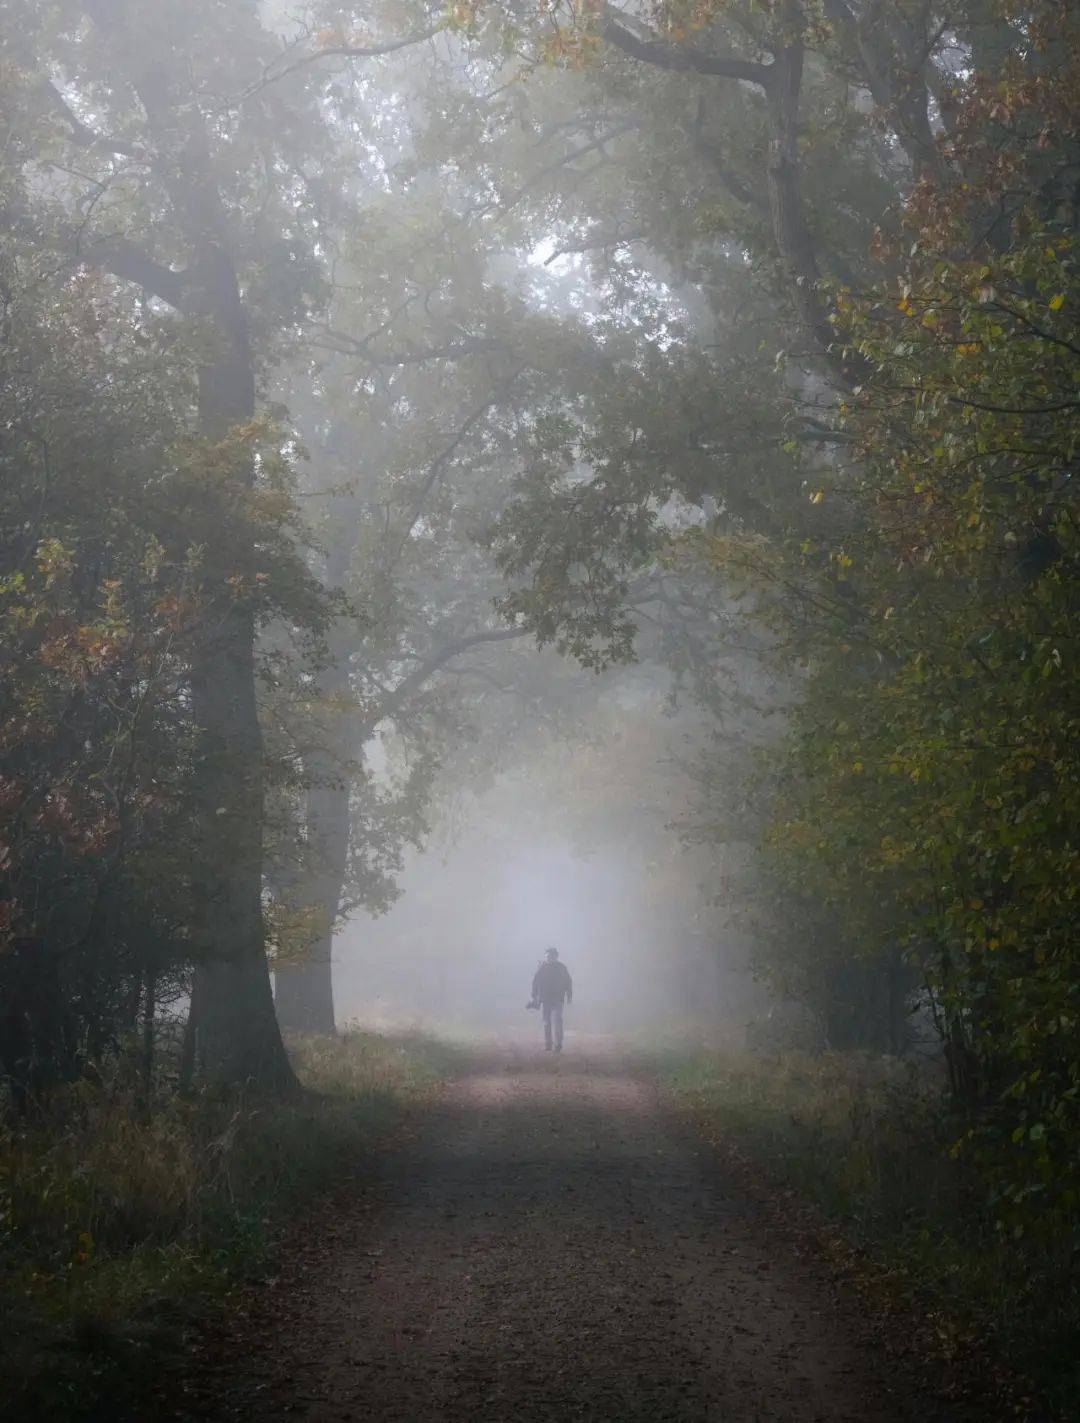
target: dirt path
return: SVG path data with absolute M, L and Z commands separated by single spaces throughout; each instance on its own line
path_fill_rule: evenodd
M 765 1224 L 659 1109 L 650 1088 L 627 1075 L 616 1058 L 596 1048 L 548 1058 L 531 1046 L 505 1049 L 477 1066 L 390 1156 L 373 1200 L 358 1200 L 327 1227 L 333 1233 L 300 1253 L 249 1345 L 252 1355 L 220 1389 L 216 1403 L 223 1417 L 426 1423 L 507 1423 L 511 1420 L 635 1420 L 708 1423 L 894 1423 L 939 1417 L 931 1401 L 886 1381 L 888 1365 L 834 1298 L 837 1293 L 815 1266 L 769 1236 Z

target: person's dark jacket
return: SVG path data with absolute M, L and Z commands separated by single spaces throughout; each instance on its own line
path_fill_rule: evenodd
M 564 1000 L 572 1001 L 572 979 L 566 967 L 560 960 L 542 962 L 533 979 L 532 992 L 534 1000 L 544 1005 L 561 1005 Z

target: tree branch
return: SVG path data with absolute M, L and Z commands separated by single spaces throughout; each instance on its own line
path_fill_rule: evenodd
M 400 556 L 422 516 L 425 503 L 442 474 L 443 470 L 473 429 L 497 403 L 525 368 L 519 366 L 486 400 L 469 414 L 447 444 L 434 458 L 428 468 L 427 476 L 414 503 L 409 521 L 397 548 L 395 559 Z
M 707 161 L 722 183 L 737 201 L 767 217 L 771 216 L 767 198 L 753 189 L 749 184 L 727 167 L 724 154 L 718 145 L 706 139 L 704 135 L 705 101 L 703 95 L 699 100 L 694 120 L 686 125 L 698 154 Z
M 767 89 L 771 83 L 773 66 L 730 56 L 715 55 L 688 45 L 674 45 L 658 37 L 640 37 L 610 17 L 602 24 L 601 33 L 606 41 L 636 60 L 670 71 L 695 73 L 745 81 Z
M 825 0 L 825 12 L 842 48 L 861 68 L 864 81 L 876 105 L 889 116 L 898 140 L 911 161 L 916 176 L 928 176 L 941 181 L 946 175 L 944 162 L 929 122 L 927 68 L 929 59 L 940 33 L 932 40 L 917 45 L 910 24 L 889 25 L 892 4 L 873 6 L 867 14 L 858 18 L 845 0 Z M 905 53 L 900 53 L 901 37 L 896 31 L 907 28 Z
M 473 212 L 472 216 L 483 216 L 486 212 L 498 208 L 503 216 L 519 202 L 531 188 L 548 176 L 568 167 L 578 159 L 598 150 L 606 154 L 605 145 L 610 141 L 641 126 L 638 120 L 628 120 L 572 150 L 534 172 L 517 190 L 504 199 L 491 201 Z M 585 171 L 586 175 L 593 172 L 594 168 Z
M 237 96 L 226 101 L 226 107 L 236 107 L 273 84 L 325 58 L 374 58 L 391 54 L 433 38 L 441 31 L 442 27 L 437 25 L 397 40 L 369 46 L 344 44 L 321 47 L 301 57 L 274 73 L 266 73 Z
M 1011 406 L 986 403 L 958 396 L 948 396 L 948 403 L 962 407 L 971 408 L 997 414 L 1015 415 L 1027 418 L 1033 418 L 1067 411 L 1080 410 L 1080 401 L 1072 400 L 1040 406 Z
M 532 635 L 532 629 L 524 626 L 510 626 L 466 635 L 444 644 L 428 655 L 392 689 L 363 727 L 363 739 L 367 740 L 381 721 L 393 716 L 423 685 L 429 678 L 459 655 L 480 645 L 504 642 Z
M 137 145 L 124 140 L 96 133 L 80 119 L 59 90 L 51 81 L 46 79 L 41 82 L 41 92 L 49 106 L 69 127 L 71 140 L 80 147 L 88 150 L 93 149 L 137 159 L 146 157 L 145 151 Z
M 127 237 L 118 236 L 97 240 L 87 251 L 77 254 L 80 261 L 88 265 L 105 269 L 120 279 L 133 282 L 176 309 L 180 307 L 187 289 L 187 274 L 182 271 L 178 272 L 157 262 Z
M 649 31 L 639 35 L 618 22 L 619 12 L 609 9 L 601 31 L 609 42 L 637 60 L 666 69 L 744 81 L 759 86 L 766 95 L 772 128 L 767 175 L 769 192 L 768 207 L 774 242 L 788 273 L 793 302 L 798 318 L 844 386 L 854 385 L 853 373 L 859 363 L 838 349 L 819 291 L 820 270 L 801 192 L 801 164 L 798 145 L 806 21 L 797 0 L 784 0 L 778 15 L 778 40 L 770 64 L 712 55 L 691 46 L 670 44 Z M 750 191 L 717 164 L 721 181 L 742 201 L 756 207 Z M 700 146 L 700 135 L 693 139 Z
M 504 343 L 493 338 L 467 338 L 438 345 L 384 355 L 373 354 L 368 348 L 370 338 L 357 338 L 331 327 L 322 327 L 325 341 L 311 343 L 344 355 L 355 355 L 372 365 L 398 367 L 421 364 L 436 359 L 456 360 L 477 354 L 483 354 L 507 349 Z
M 570 241 L 556 249 L 544 261 L 544 266 L 549 266 L 563 256 L 583 254 L 590 251 L 619 248 L 632 245 L 645 239 L 643 231 L 625 235 L 612 234 Z

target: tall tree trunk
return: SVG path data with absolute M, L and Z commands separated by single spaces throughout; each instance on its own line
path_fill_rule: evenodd
M 203 567 L 206 636 L 200 638 L 191 669 L 192 711 L 197 737 L 196 804 L 199 815 L 199 862 L 192 922 L 196 961 L 189 1068 L 197 1067 L 206 1080 L 226 1087 L 248 1083 L 280 1091 L 296 1085 L 276 1021 L 265 949 L 262 904 L 263 846 L 263 752 L 255 689 L 255 615 L 231 585 L 239 532 L 216 548 L 210 539 Z M 154 168 L 167 196 L 178 236 L 191 254 L 191 264 L 180 273 L 159 267 L 125 237 L 103 245 L 98 259 L 124 280 L 136 280 L 200 324 L 210 352 L 199 374 L 199 429 L 204 438 L 216 442 L 255 415 L 255 383 L 248 317 L 230 250 L 232 226 L 217 182 L 204 119 L 181 57 L 173 54 L 167 63 L 143 27 L 154 23 L 132 0 L 81 0 L 142 104 L 157 151 Z M 235 483 L 221 501 L 220 516 L 225 529 L 236 508 L 230 493 L 252 485 L 255 470 L 245 457 L 222 477 Z
M 194 1087 L 199 1068 L 199 1025 L 202 1015 L 202 996 L 205 986 L 205 976 L 193 973 L 188 1015 L 185 1020 L 178 1073 L 178 1085 L 181 1092 L 187 1094 Z
M 799 152 L 800 106 L 805 52 L 804 35 L 805 22 L 799 5 L 792 0 L 781 11 L 787 43 L 776 50 L 766 93 L 772 126 L 767 169 L 772 225 L 777 249 L 786 268 L 795 308 L 804 328 L 821 351 L 827 354 L 834 369 L 847 383 L 850 374 L 834 352 L 835 337 L 819 292 L 820 274 L 813 237 L 809 228 L 801 188 L 801 158 Z
M 638 60 L 666 69 L 699 73 L 760 86 L 767 102 L 771 131 L 766 172 L 773 239 L 785 269 L 797 318 L 841 386 L 850 388 L 862 372 L 862 358 L 839 348 L 819 286 L 820 274 L 814 239 L 807 219 L 801 187 L 802 162 L 799 150 L 800 111 L 806 44 L 807 20 L 800 0 L 784 0 L 774 13 L 777 35 L 772 62 L 767 64 L 669 43 L 651 32 L 643 38 L 639 27 L 630 30 L 612 13 L 602 29 L 606 39 Z
M 226 1085 L 249 1083 L 276 1090 L 296 1086 L 275 1015 L 265 947 L 262 896 L 264 803 L 263 748 L 255 688 L 255 623 L 253 610 L 233 594 L 227 579 L 232 570 L 212 556 L 206 571 L 210 589 L 206 637 L 200 638 L 191 673 L 192 709 L 198 737 L 197 799 L 200 815 L 200 879 L 194 917 L 199 955 L 195 999 L 201 1004 L 197 1030 L 199 1071 L 208 1081 Z M 211 319 L 218 350 L 199 375 L 200 431 L 214 441 L 254 416 L 255 392 L 247 320 L 231 261 L 223 250 L 212 246 L 205 251 L 194 310 Z M 249 459 L 229 476 L 245 486 L 253 480 Z
M 153 1095 L 153 1080 L 155 1057 L 155 1020 L 157 1005 L 157 977 L 155 968 L 148 967 L 145 974 L 145 991 L 141 1029 L 140 1076 L 140 1090 L 143 1106 L 149 1106 Z
M 251 611 L 235 607 L 222 610 L 212 636 L 201 646 L 192 674 L 192 707 L 199 738 L 198 797 L 200 828 L 198 902 L 193 906 L 199 961 L 195 969 L 200 1015 L 196 1025 L 200 1076 L 225 1084 L 253 1083 L 270 1088 L 289 1087 L 294 1081 L 275 1016 L 265 951 L 262 899 L 262 837 L 263 815 L 262 750 L 254 686 L 254 629 Z

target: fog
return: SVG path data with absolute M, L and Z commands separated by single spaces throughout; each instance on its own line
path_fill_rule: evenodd
M 36 1419 L 337 1417 L 505 1423 L 523 1419 L 663 1420 L 1065 1416 L 1078 1393 L 1080 1190 L 1080 656 L 1080 0 L 930 0 L 0 0 L 0 1338 L 0 1414 Z M 901 1374 L 924 1353 L 943 1398 Z M 847 1325 L 877 1298 L 889 1309 L 856 1338 Z
M 738 1036 L 762 1004 L 737 923 L 737 904 L 726 902 L 715 855 L 704 856 L 678 833 L 697 793 L 692 756 L 702 729 L 697 718 L 670 711 L 654 691 L 651 701 L 605 693 L 599 688 L 597 710 L 574 737 L 535 736 L 521 765 L 498 774 L 487 790 L 456 797 L 423 850 L 407 855 L 399 881 L 400 897 L 385 916 L 357 915 L 341 928 L 333 944 L 334 993 L 339 1021 L 386 1026 L 416 1025 L 446 1032 L 501 1034 L 538 1026 L 526 1007 L 534 971 L 548 947 L 556 947 L 574 979 L 574 1002 L 567 1014 L 567 1035 Z

